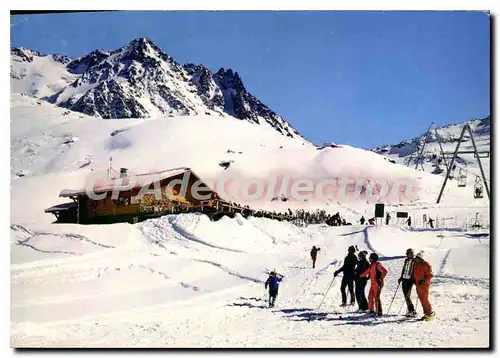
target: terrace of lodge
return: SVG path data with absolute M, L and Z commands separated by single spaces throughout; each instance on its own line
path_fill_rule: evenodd
M 181 167 L 153 173 L 136 174 L 129 177 L 126 169 L 122 168 L 118 177 L 107 180 L 93 186 L 93 193 L 101 195 L 100 199 L 92 199 L 85 190 L 63 189 L 58 196 L 71 198 L 72 202 L 59 204 L 45 210 L 45 212 L 55 215 L 57 223 L 100 224 L 122 222 L 136 223 L 145 220 L 170 214 L 191 213 L 199 213 L 206 214 L 213 222 L 224 216 L 233 217 L 237 214 L 247 217 L 263 217 L 281 221 L 289 221 L 299 225 L 314 223 L 325 223 L 332 226 L 350 225 L 340 218 L 340 214 L 330 215 L 323 211 L 308 212 L 301 210 L 281 212 L 258 210 L 222 199 L 218 194 L 202 182 L 198 175 L 189 168 Z M 162 198 L 157 200 L 153 194 L 146 194 L 139 199 L 138 197 L 141 187 L 153 185 L 150 178 L 155 174 L 155 182 L 160 185 L 162 192 Z M 189 194 L 191 187 L 196 180 L 203 183 L 199 187 L 209 193 L 210 198 L 206 200 L 198 200 Z M 185 174 L 189 174 L 188 189 L 185 195 L 181 195 L 174 185 L 169 188 L 169 183 L 173 180 L 182 178 Z M 125 190 L 121 190 L 116 198 L 112 198 L 112 193 L 115 188 L 125 186 L 130 182 L 126 179 L 133 179 L 133 185 Z M 172 190 L 175 195 L 175 199 L 168 195 L 167 190 Z

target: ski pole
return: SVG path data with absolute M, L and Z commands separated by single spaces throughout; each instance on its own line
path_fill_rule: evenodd
M 398 310 L 398 315 L 399 315 L 403 306 L 405 302 L 406 301 L 403 301 L 399 311 Z
M 398 290 L 401 283 L 402 282 L 399 282 L 397 288 L 395 292 L 392 300 L 388 310 L 387 313 L 388 315 L 389 313 L 389 312 L 392 306 L 392 304 L 394 300 Z
M 415 303 L 414 307 L 416 313 L 417 310 L 418 304 L 418 295 L 415 299 Z M 401 306 L 399 312 L 398 310 L 398 315 L 399 315 L 402 308 L 405 302 L 404 300 Z
M 323 298 L 321 302 L 317 308 L 318 309 L 320 308 L 326 297 L 328 292 L 332 286 L 335 280 L 336 276 L 335 275 L 331 282 L 328 288 L 325 293 Z

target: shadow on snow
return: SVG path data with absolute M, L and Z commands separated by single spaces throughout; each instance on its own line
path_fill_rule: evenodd
M 381 317 L 373 317 L 373 315 L 369 313 L 337 312 L 319 312 L 313 308 L 292 308 L 276 309 L 276 308 L 272 311 L 279 313 L 283 313 L 285 319 L 293 321 L 303 321 L 307 322 L 318 321 L 333 321 L 337 322 L 335 326 L 357 325 L 366 326 L 374 326 L 384 324 L 402 323 L 409 319 L 398 314 L 384 315 Z M 259 309 L 268 308 L 267 301 L 263 303 L 262 298 L 254 297 L 241 297 L 237 298 L 245 302 L 235 302 L 227 306 L 257 308 Z

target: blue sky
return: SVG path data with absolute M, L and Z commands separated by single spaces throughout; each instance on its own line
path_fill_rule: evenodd
M 25 47 L 47 53 L 60 53 L 75 57 L 84 55 L 95 49 L 115 50 L 138 37 L 149 37 L 165 52 L 182 64 L 186 62 L 200 63 L 214 70 L 230 67 L 239 72 L 247 89 L 276 112 L 284 117 L 308 139 L 316 143 L 331 141 L 366 148 L 392 143 L 424 133 L 431 120 L 438 124 L 454 123 L 490 115 L 490 24 L 488 14 L 480 12 L 371 12 L 367 11 L 281 12 L 225 12 L 217 11 L 195 12 L 130 12 L 119 12 L 35 15 L 11 17 L 11 45 Z

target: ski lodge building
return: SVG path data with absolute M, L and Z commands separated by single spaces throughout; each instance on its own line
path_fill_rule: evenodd
M 220 205 L 218 195 L 201 180 L 190 168 L 182 167 L 157 172 L 140 174 L 129 176 L 125 168 L 120 169 L 120 177 L 93 183 L 92 188 L 76 189 L 65 189 L 60 192 L 59 197 L 71 198 L 72 202 L 57 205 L 45 210 L 46 213 L 54 214 L 58 222 L 88 224 L 124 222 L 135 223 L 149 218 L 181 212 L 202 211 L 207 211 Z M 210 199 L 202 201 L 192 196 L 192 187 L 197 182 L 197 190 L 205 197 Z M 177 179 L 179 184 L 184 178 L 183 184 L 187 184 L 185 190 L 178 184 L 173 185 L 172 181 Z M 151 194 L 152 190 L 161 187 L 161 198 L 157 198 L 159 193 Z M 149 188 L 149 193 L 144 193 Z M 144 195 L 140 195 L 142 189 Z M 89 195 L 93 191 L 94 195 Z

